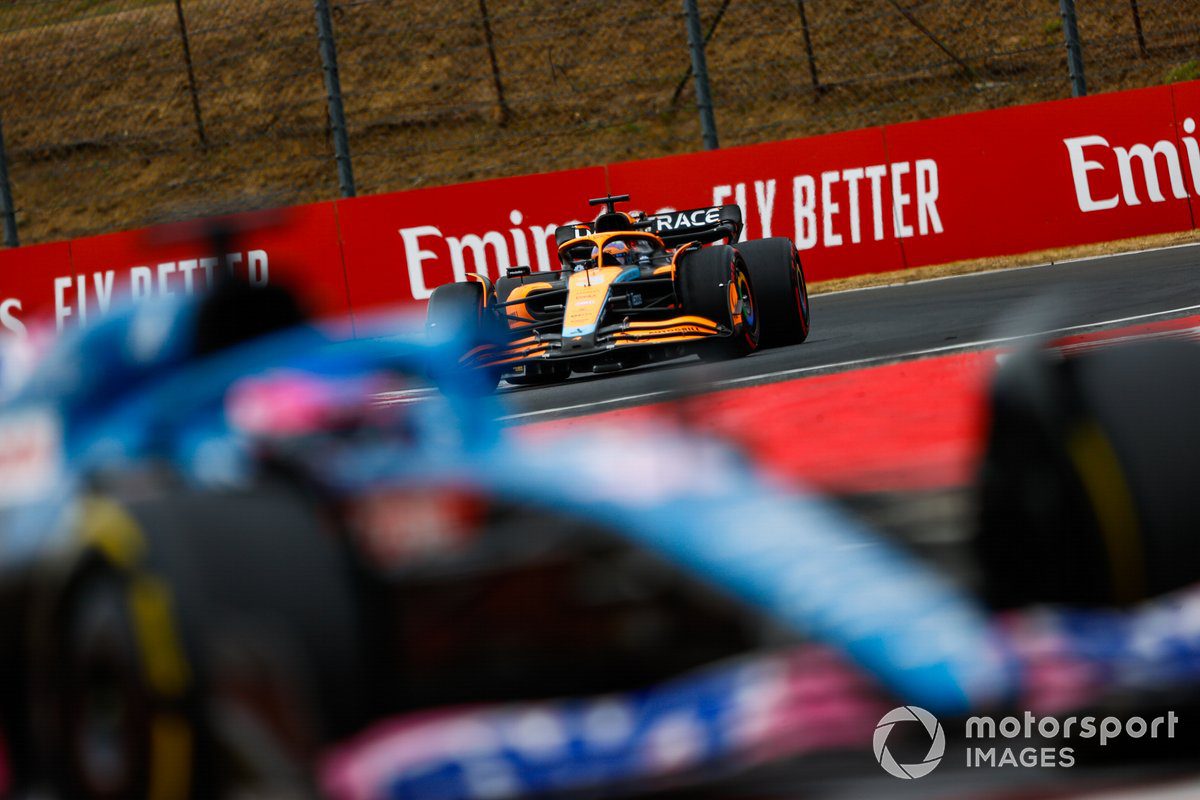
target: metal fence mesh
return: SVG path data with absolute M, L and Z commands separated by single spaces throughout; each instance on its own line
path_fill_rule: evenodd
M 896 0 L 854 1 L 704 0 L 705 31 L 713 31 L 707 51 L 722 145 L 840 130 L 1071 96 L 1063 28 L 1058 2 L 1043 0 L 910 1 Z M 1104 92 L 1200 76 L 1200 2 L 1172 0 L 1080 0 L 1077 13 L 1089 92 Z M 1137 25 L 1142 29 L 1145 49 L 1138 48 Z
M 170 216 L 251 205 L 309 202 L 337 196 L 338 183 L 313 0 L 0 0 L 0 113 L 21 239 L 26 243 L 139 225 Z M 701 140 L 681 3 L 620 0 L 330 0 L 353 171 L 362 194 L 698 150 Z M 723 147 L 1070 96 L 1062 18 L 1057 0 L 698 0 L 718 129 Z M 1093 93 L 1200 77 L 1200 0 L 1078 0 L 1077 12 L 1088 91 Z

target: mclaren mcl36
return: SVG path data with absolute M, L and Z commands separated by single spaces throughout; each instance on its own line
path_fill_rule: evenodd
M 466 342 L 459 365 L 478 370 L 490 381 L 503 379 L 520 386 L 564 381 L 574 372 L 609 372 L 695 353 L 707 361 L 739 357 L 759 349 L 802 343 L 809 333 L 809 303 L 802 266 L 794 242 L 784 237 L 738 242 L 744 226 L 740 207 L 729 205 L 651 215 L 615 211 L 615 204 L 628 201 L 629 195 L 609 196 L 588 201 L 604 207 L 594 222 L 561 226 L 555 231 L 561 270 L 533 273 L 527 265 L 511 268 L 493 284 L 484 275 L 435 288 L 427 309 L 427 329 L 434 338 Z

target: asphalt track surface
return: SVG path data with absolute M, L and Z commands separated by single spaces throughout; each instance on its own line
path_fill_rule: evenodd
M 809 339 L 802 345 L 760 352 L 742 359 L 718 363 L 701 363 L 694 357 L 615 374 L 577 376 L 562 384 L 537 388 L 506 387 L 500 394 L 511 420 L 523 422 L 577 415 L 668 399 L 680 391 L 710 391 L 728 389 L 933 354 L 998 346 L 1044 331 L 1075 333 L 1200 312 L 1200 244 L 1175 247 L 818 295 L 811 298 L 812 327 Z

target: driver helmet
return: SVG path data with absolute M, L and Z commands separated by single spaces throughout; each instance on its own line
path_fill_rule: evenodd
M 635 263 L 635 252 L 628 242 L 620 240 L 614 240 L 606 243 L 603 247 L 602 264 L 606 266 L 628 266 Z

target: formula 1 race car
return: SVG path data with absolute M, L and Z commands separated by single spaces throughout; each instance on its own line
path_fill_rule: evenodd
M 737 454 L 710 440 L 664 431 L 582 433 L 551 448 L 524 445 L 493 425 L 499 410 L 473 384 L 478 371 L 457 369 L 439 344 L 371 334 L 391 330 L 394 320 L 357 320 L 360 338 L 306 322 L 283 289 L 244 286 L 231 280 L 201 298 L 173 298 L 120 311 L 65 339 L 0 407 L 0 797 L 124 798 L 269 796 L 284 797 L 458 797 L 462 776 L 430 773 L 465 744 L 459 737 L 418 736 L 434 749 L 409 772 L 408 723 L 490 704 L 584 697 L 607 764 L 557 765 L 548 791 L 622 787 L 674 776 L 684 764 L 646 762 L 644 736 L 699 703 L 725 702 L 743 682 L 739 657 L 776 644 L 776 622 L 799 629 L 799 616 L 837 601 L 818 576 L 856 574 L 871 587 L 908 572 L 909 559 L 885 546 L 863 555 L 864 534 L 817 498 L 795 497 L 765 483 Z M 915 647 L 913 623 L 951 604 L 982 628 L 982 621 L 932 576 L 845 634 L 817 620 L 827 639 L 930 707 L 961 697 L 970 665 L 951 652 L 937 677 L 891 665 L 880 654 Z M 773 532 L 768 541 L 724 535 L 755 514 Z M 617 695 L 662 685 L 645 710 Z M 502 796 L 535 792 L 537 776 L 521 776 Z M 732 658 L 715 682 L 687 676 Z M 429 375 L 439 379 L 446 394 L 423 393 Z M 679 463 L 696 464 L 701 478 L 670 468 Z M 703 762 L 737 757 L 734 751 L 705 755 Z M 649 720 L 626 730 L 627 714 Z
M 962 588 L 817 497 L 786 489 L 719 442 L 667 426 L 586 428 L 531 443 L 494 425 L 498 404 L 464 384 L 479 371 L 441 370 L 442 346 L 392 337 L 394 320 L 356 320 L 357 340 L 305 322 L 285 295 L 227 284 L 202 300 L 173 298 L 115 314 L 64 342 L 0 409 L 0 796 L 66 798 L 330 797 L 334 800 L 397 798 L 646 797 L 831 747 L 853 748 L 874 775 L 871 744 L 888 707 L 910 703 L 951 720 L 999 706 L 1057 712 L 1200 686 L 1200 601 L 1193 538 L 1148 530 L 1146 606 L 1025 611 L 1046 596 L 1039 582 L 1011 580 L 1021 571 L 1049 580 L 1077 559 L 1066 545 L 1032 559 L 1016 529 L 1003 528 L 985 554 L 1010 542 L 998 575 L 1015 615 L 993 620 Z M 1035 436 L 1022 395 L 1019 381 L 1006 387 L 996 432 L 1005 441 Z M 1016 522 L 1039 511 L 1039 495 L 1005 479 L 988 489 Z M 1002 479 L 1026 465 L 996 451 L 990 463 Z M 1110 370 L 1059 372 L 1047 390 L 1071 378 L 1112 379 Z M 1195 354 L 1183 350 L 1164 375 L 1178 381 Z M 446 395 L 415 393 L 431 374 L 442 380 Z M 897 797 L 891 783 L 882 791 L 844 795 Z M 1050 427 L 1071 441 L 1074 425 Z M 746 797 L 719 787 L 709 796 Z
M 740 208 L 734 205 L 648 215 L 613 210 L 628 194 L 588 200 L 605 208 L 594 222 L 560 226 L 555 233 L 562 269 L 533 274 L 528 266 L 513 267 L 493 284 L 484 275 L 436 288 L 429 300 L 426 325 L 434 337 L 456 336 L 480 344 L 463 354 L 460 364 L 521 386 L 565 381 L 572 372 L 608 372 L 695 353 L 708 360 L 744 356 L 758 349 L 801 343 L 809 333 L 809 306 L 804 274 L 794 242 L 782 237 L 737 243 L 744 225 Z

